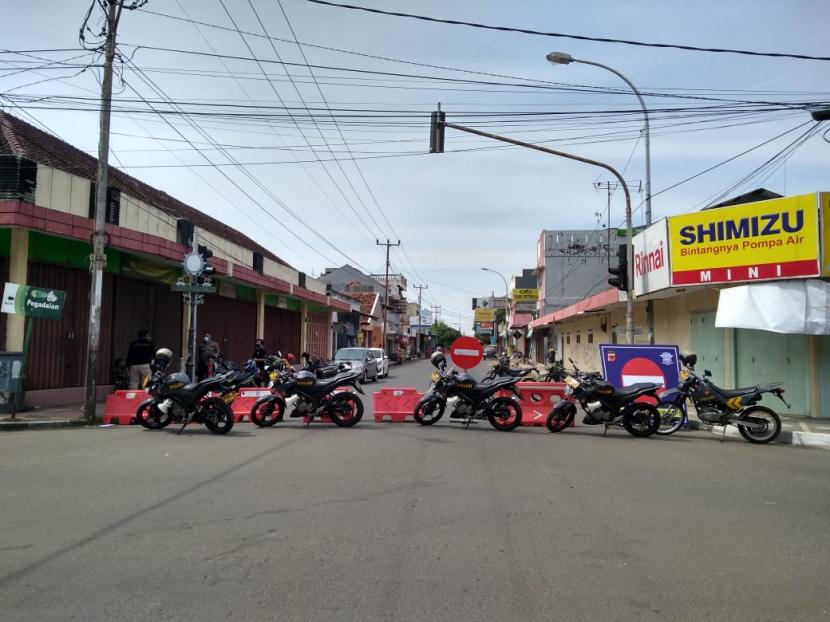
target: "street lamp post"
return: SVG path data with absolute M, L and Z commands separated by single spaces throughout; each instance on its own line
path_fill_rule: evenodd
M 644 120 L 645 166 L 645 220 L 647 225 L 652 223 L 651 165 L 650 144 L 650 126 L 648 109 L 638 89 L 625 75 L 613 68 L 604 64 L 592 61 L 575 58 L 569 54 L 560 52 L 550 52 L 546 57 L 548 61 L 554 64 L 569 64 L 575 62 L 599 67 L 613 73 L 626 83 L 637 98 L 642 109 Z M 653 302 L 647 301 L 647 321 L 649 342 L 654 343 L 654 331 Z
M 504 344 L 505 350 L 508 355 L 510 355 L 509 342 L 509 332 L 507 314 L 509 303 L 509 290 L 506 278 L 497 271 L 484 267 L 480 268 L 484 271 L 491 272 L 499 276 L 503 280 L 505 287 L 505 313 Z

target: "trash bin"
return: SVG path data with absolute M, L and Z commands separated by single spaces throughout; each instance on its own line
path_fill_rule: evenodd
M 22 400 L 16 400 L 16 395 L 20 387 L 20 373 L 22 365 L 23 352 L 0 352 L 0 411 L 7 412 L 13 412 L 15 404 L 22 403 Z

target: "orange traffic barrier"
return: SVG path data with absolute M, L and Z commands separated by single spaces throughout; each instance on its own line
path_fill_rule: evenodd
M 232 402 L 232 408 L 235 423 L 239 423 L 245 421 L 249 421 L 250 412 L 257 399 L 271 394 L 270 389 L 263 387 L 244 387 L 239 390 L 239 396 Z
M 374 421 L 378 423 L 383 421 L 385 417 L 390 417 L 393 423 L 400 423 L 405 421 L 407 417 L 413 418 L 414 409 L 423 395 L 414 388 L 384 388 L 373 394 L 373 403 Z
M 135 418 L 138 405 L 149 396 L 144 390 L 118 390 L 107 396 L 103 417 L 103 424 L 108 424 L 129 425 L 135 423 Z
M 548 415 L 558 402 L 565 398 L 565 389 L 567 385 L 563 383 L 547 382 L 519 382 L 516 387 L 522 397 L 520 403 L 522 410 L 522 426 L 544 426 Z

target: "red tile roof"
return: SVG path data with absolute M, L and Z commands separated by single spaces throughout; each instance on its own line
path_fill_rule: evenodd
M 93 181 L 97 173 L 97 159 L 58 138 L 38 129 L 16 117 L 0 110 L 0 153 L 24 157 L 44 165 Z M 184 218 L 202 228 L 253 251 L 257 251 L 273 260 L 285 265 L 290 265 L 240 232 L 167 194 L 111 166 L 109 170 L 109 185 L 135 198 L 150 204 L 178 218 Z

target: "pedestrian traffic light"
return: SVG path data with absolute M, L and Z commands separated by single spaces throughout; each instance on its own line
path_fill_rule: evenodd
M 446 114 L 439 109 L 431 113 L 430 140 L 430 153 L 444 153 L 445 120 Z
M 618 248 L 618 266 L 615 268 L 609 267 L 608 270 L 612 276 L 608 279 L 608 283 L 619 290 L 624 291 L 628 291 L 628 265 L 627 244 L 620 244 Z

